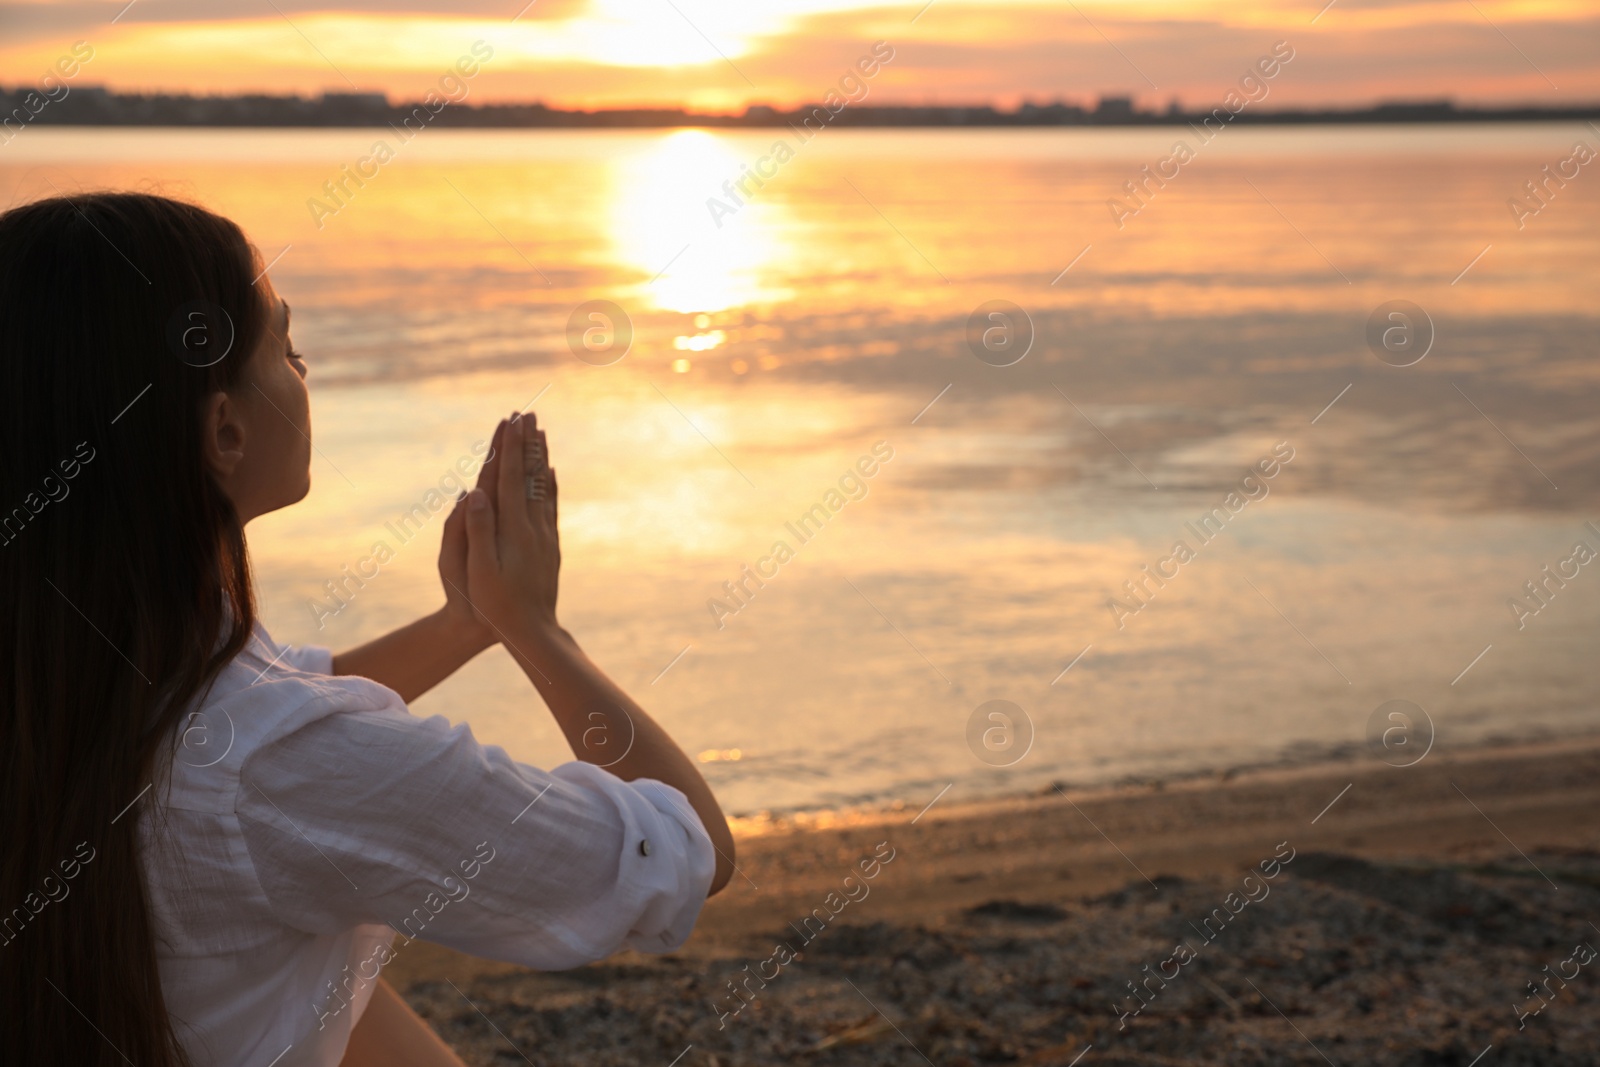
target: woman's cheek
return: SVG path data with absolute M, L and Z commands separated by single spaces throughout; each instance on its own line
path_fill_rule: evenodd
M 303 374 L 303 364 L 296 365 L 298 361 L 285 361 L 286 377 L 282 385 L 287 399 L 285 411 L 292 411 L 297 415 L 296 424 L 301 433 L 308 437 L 310 433 L 310 409 L 309 390 Z

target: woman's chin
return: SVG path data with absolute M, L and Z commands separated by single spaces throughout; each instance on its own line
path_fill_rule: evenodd
M 261 513 L 266 514 L 287 508 L 304 500 L 309 494 L 312 484 L 311 474 L 308 469 L 300 480 L 287 488 L 276 498 L 272 501 L 271 506 Z

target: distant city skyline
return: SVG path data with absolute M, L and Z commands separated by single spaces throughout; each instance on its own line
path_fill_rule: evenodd
M 1061 100 L 1004 110 L 985 105 L 921 106 L 861 103 L 811 101 L 787 110 L 752 104 L 737 112 L 709 113 L 673 107 L 578 109 L 551 108 L 540 102 L 458 102 L 391 99 L 384 93 L 325 93 L 315 97 L 269 94 L 127 94 L 92 85 L 70 86 L 67 94 L 42 105 L 35 89 L 0 84 L 0 144 L 8 143 L 27 126 L 389 127 L 399 133 L 429 125 L 473 128 L 676 127 L 753 128 L 770 127 L 809 128 L 815 124 L 863 127 L 1007 127 L 1184 125 L 1213 131 L 1226 125 L 1500 121 L 1600 119 L 1600 100 L 1569 108 L 1535 105 L 1459 106 L 1452 101 L 1397 101 L 1356 108 L 1266 107 L 1251 109 L 1241 95 L 1212 110 L 1184 109 L 1174 97 L 1163 109 L 1144 109 L 1128 96 L 1104 95 L 1088 107 Z
M 1271 85 L 1270 107 L 1361 107 L 1392 100 L 1453 99 L 1464 105 L 1574 106 L 1600 98 L 1600 65 L 1593 62 L 1600 12 L 1580 0 L 1331 0 L 1087 0 L 1072 4 L 1027 0 L 938 0 L 892 5 L 862 0 L 773 0 L 758 7 L 721 0 L 626 3 L 621 0 L 463 0 L 331 0 L 237 0 L 223 13 L 202 0 L 0 1 L 0 85 L 37 84 L 81 40 L 94 52 L 77 78 L 121 92 L 320 94 L 384 92 L 391 100 L 419 98 L 479 42 L 491 53 L 469 85 L 472 102 L 539 101 L 556 108 L 680 107 L 703 112 L 738 113 L 751 104 L 785 108 L 818 99 L 881 41 L 892 55 L 870 84 L 872 104 L 1017 106 L 1063 100 L 1090 108 L 1102 95 L 1127 96 L 1142 110 L 1164 110 L 1175 97 L 1186 110 L 1208 110 L 1279 41 L 1296 53 L 1293 67 Z

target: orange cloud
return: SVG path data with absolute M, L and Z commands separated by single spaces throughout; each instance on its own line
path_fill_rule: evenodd
M 1585 46 L 1600 30 L 1592 4 L 1571 0 L 1339 0 L 1318 15 L 1321 0 L 1124 0 L 1071 5 L 1031 0 L 885 4 L 834 0 L 777 0 L 759 5 L 707 0 L 641 5 L 620 0 L 537 0 L 513 21 L 520 0 L 445 5 L 427 0 L 352 0 L 335 9 L 311 9 L 310 3 L 243 1 L 224 18 L 199 0 L 143 0 L 111 24 L 119 4 L 0 3 L 0 18 L 13 28 L 0 50 L 7 85 L 36 79 L 75 40 L 88 40 L 97 52 L 80 81 L 126 89 L 213 92 L 383 91 L 398 99 L 418 96 L 477 39 L 496 49 L 473 86 L 473 100 L 538 99 L 559 106 L 674 106 L 737 109 L 754 102 L 786 105 L 815 99 L 875 38 L 891 42 L 898 56 L 873 87 L 873 102 L 956 102 L 1095 97 L 1104 92 L 1131 93 L 1158 104 L 1174 94 L 1193 104 L 1209 101 L 1274 40 L 1290 40 L 1303 59 L 1275 91 L 1274 103 L 1362 103 L 1395 96 L 1577 103 L 1600 97 L 1600 71 Z

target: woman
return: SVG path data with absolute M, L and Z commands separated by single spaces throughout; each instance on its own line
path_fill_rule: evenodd
M 734 849 L 723 814 L 695 767 L 659 726 L 587 659 L 557 621 L 557 485 L 533 419 L 513 416 L 497 427 L 489 459 L 444 526 L 439 564 L 446 604 L 413 624 L 347 653 L 278 646 L 256 621 L 244 528 L 251 519 L 302 500 L 309 488 L 310 432 L 304 362 L 288 340 L 289 314 L 236 225 L 194 206 L 148 195 L 98 194 L 33 202 L 0 218 L 0 649 L 0 789 L 4 789 L 6 840 L 0 882 L 0 980 L 10 1056 L 23 1063 L 178 1065 L 459 1064 L 377 974 L 415 938 L 538 968 L 572 968 L 625 947 L 661 953 L 683 944 L 705 898 L 727 883 Z M 559 723 L 578 759 L 547 772 L 518 763 L 442 718 L 418 719 L 404 706 L 493 643 L 505 645 Z

